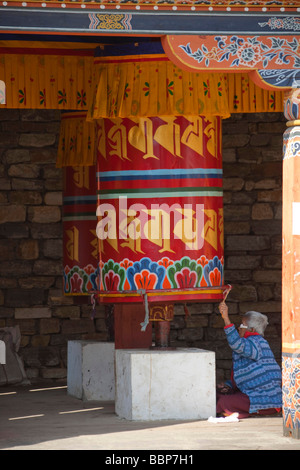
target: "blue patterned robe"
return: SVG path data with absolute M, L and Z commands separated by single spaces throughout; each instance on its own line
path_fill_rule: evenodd
M 268 343 L 261 335 L 256 334 L 250 335 L 245 338 L 240 337 L 234 325 L 230 325 L 224 328 L 229 345 L 233 352 L 233 374 L 234 380 L 239 390 L 247 395 L 250 401 L 250 407 L 249 412 L 254 413 L 259 410 L 271 408 L 282 408 L 281 370 L 275 359 Z

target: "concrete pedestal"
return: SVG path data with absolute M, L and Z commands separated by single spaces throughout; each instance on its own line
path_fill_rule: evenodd
M 67 388 L 68 394 L 80 399 L 87 400 L 100 400 L 104 401 L 115 400 L 114 354 L 115 350 L 114 343 L 77 340 L 79 341 L 68 341 L 68 357 L 67 380 Z
M 181 348 L 171 351 L 147 350 L 142 349 L 136 350 L 116 350 L 116 385 L 115 410 L 117 415 L 128 420 L 199 419 L 205 419 L 216 415 L 215 352 L 192 348 Z

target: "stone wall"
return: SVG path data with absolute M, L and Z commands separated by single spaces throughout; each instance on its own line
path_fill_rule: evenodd
M 59 137 L 60 113 L 56 111 L 10 110 L 0 110 L 0 327 L 20 325 L 22 340 L 20 354 L 23 359 L 27 374 L 31 381 L 45 379 L 65 379 L 67 364 L 67 341 L 71 339 L 92 339 L 105 341 L 109 338 L 103 307 L 98 306 L 94 320 L 90 319 L 91 305 L 79 305 L 71 298 L 62 296 L 62 171 L 55 167 L 56 151 Z M 232 320 L 239 325 L 243 311 L 256 309 L 269 315 L 269 325 L 266 335 L 279 362 L 281 343 L 281 196 L 282 136 L 285 129 L 284 117 L 280 114 L 264 114 L 234 115 L 223 123 L 225 246 L 225 281 L 235 286 L 227 300 Z M 186 318 L 182 306 L 176 306 L 171 329 L 171 339 L 174 346 L 198 347 L 216 351 L 218 380 L 230 376 L 231 354 L 224 337 L 222 320 L 215 304 L 188 304 L 190 316 Z
M 52 111 L 34 111 L 2 110 L 0 114 L 1 127 L 0 148 L 0 203 L 0 327 L 19 325 L 22 336 L 20 355 L 22 356 L 28 377 L 32 380 L 37 378 L 54 379 L 66 377 L 68 339 L 89 339 L 107 340 L 107 334 L 102 309 L 98 308 L 94 321 L 90 319 L 91 310 L 89 305 L 75 305 L 72 298 L 62 296 L 62 170 L 55 167 L 60 124 L 60 112 Z

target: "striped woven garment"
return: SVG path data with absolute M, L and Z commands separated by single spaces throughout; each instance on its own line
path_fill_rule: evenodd
M 282 408 L 281 371 L 279 366 L 276 361 L 268 343 L 262 336 L 257 334 L 249 336 L 245 339 L 240 337 L 234 325 L 231 325 L 224 329 L 229 345 L 233 351 L 233 368 L 234 380 L 240 391 L 248 396 L 250 401 L 250 407 L 249 412 L 254 413 L 260 410 L 272 408 Z

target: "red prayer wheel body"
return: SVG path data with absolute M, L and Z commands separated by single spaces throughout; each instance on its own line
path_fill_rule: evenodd
M 96 233 L 96 187 L 95 166 L 80 166 L 74 167 L 68 166 L 63 169 L 64 173 L 63 224 L 63 256 L 64 270 L 63 274 L 64 282 L 64 294 L 68 295 L 88 295 L 90 292 L 98 289 L 98 243 Z
M 100 283 L 100 300 L 108 303 L 143 302 L 143 293 L 147 293 L 149 302 L 156 303 L 219 300 L 223 295 L 223 203 L 222 184 L 221 117 L 189 116 L 170 116 L 166 117 L 102 119 L 97 122 L 97 189 L 98 193 L 97 212 L 97 234 L 99 241 Z

